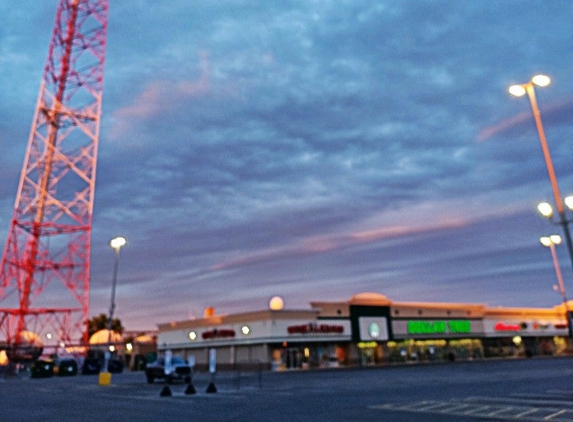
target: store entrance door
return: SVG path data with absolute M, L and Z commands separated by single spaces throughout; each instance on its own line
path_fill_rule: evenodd
M 301 352 L 296 348 L 285 348 L 282 358 L 284 367 L 287 369 L 297 369 L 301 368 L 303 360 Z
M 376 347 L 366 347 L 360 349 L 360 365 L 363 366 L 367 366 L 374 365 L 376 362 Z

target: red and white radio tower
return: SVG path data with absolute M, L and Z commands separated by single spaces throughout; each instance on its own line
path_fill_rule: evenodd
M 50 337 L 55 344 L 87 344 L 87 323 L 89 316 L 90 248 L 98 144 L 101 110 L 107 24 L 108 0 L 60 0 L 22 171 L 12 220 L 0 268 L 0 305 L 7 306 L 0 308 L 0 336 L 4 335 L 9 350 L 15 357 L 17 349 L 27 354 L 25 345 L 36 345 Z

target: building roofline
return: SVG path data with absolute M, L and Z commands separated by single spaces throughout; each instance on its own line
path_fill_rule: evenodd
M 200 318 L 176 321 L 157 324 L 158 330 L 162 331 L 189 328 L 211 327 L 216 325 L 233 324 L 266 320 L 307 319 L 315 319 L 320 316 L 325 306 L 333 307 L 366 306 L 388 306 L 395 309 L 421 309 L 455 311 L 469 311 L 474 317 L 513 316 L 521 314 L 535 315 L 540 317 L 564 313 L 566 305 L 562 304 L 547 308 L 511 307 L 491 307 L 486 304 L 479 303 L 429 302 L 417 302 L 392 301 L 382 294 L 374 293 L 360 293 L 353 296 L 348 301 L 310 301 L 310 309 L 273 310 L 269 309 L 231 314 L 216 315 Z M 569 308 L 573 307 L 573 301 L 568 302 Z
M 292 310 L 268 310 L 255 311 L 233 314 L 215 315 L 208 317 L 171 322 L 158 324 L 158 330 L 179 329 L 189 327 L 198 327 L 248 322 L 271 319 L 276 320 L 280 320 L 296 318 L 316 318 L 320 311 L 318 309 Z

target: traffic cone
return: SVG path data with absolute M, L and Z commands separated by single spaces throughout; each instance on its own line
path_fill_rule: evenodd
M 215 388 L 214 382 L 210 382 L 206 390 L 206 393 L 216 393 L 217 391 L 216 386 Z
M 172 392 L 171 389 L 167 383 L 166 383 L 162 389 L 160 393 L 160 397 L 168 397 L 172 396 Z
M 196 390 L 191 379 L 190 380 L 183 394 L 190 395 L 196 394 Z

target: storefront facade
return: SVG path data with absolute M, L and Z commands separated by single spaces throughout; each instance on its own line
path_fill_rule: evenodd
M 511 310 L 495 308 L 486 310 L 484 317 L 484 352 L 487 356 L 510 356 L 515 353 L 523 353 L 527 355 L 552 355 L 564 353 L 568 347 L 568 327 L 565 315 L 565 309 L 562 304 L 551 310 L 537 309 L 517 309 Z
M 543 354 L 550 355 L 564 353 L 568 331 L 563 307 L 546 309 L 510 308 L 490 308 L 481 304 L 469 304 L 392 302 L 381 294 L 364 293 L 356 295 L 346 302 L 312 302 L 309 310 L 269 310 L 229 315 L 209 315 L 204 318 L 158 325 L 158 351 L 168 350 L 193 362 L 198 369 L 207 368 L 209 361 L 209 351 L 215 349 L 218 370 L 237 368 L 257 368 L 281 370 L 345 366 L 364 366 L 403 362 L 480 359 L 490 357 L 526 356 Z
M 158 351 L 168 350 L 187 359 L 191 358 L 198 368 L 206 368 L 209 362 L 209 349 L 216 349 L 217 368 L 221 369 L 261 367 L 274 370 L 307 368 L 332 365 L 340 359 L 345 359 L 344 355 L 351 338 L 350 320 L 341 319 L 318 318 L 319 310 L 311 310 L 271 310 L 231 315 L 215 315 L 200 319 L 159 325 L 158 340 Z

